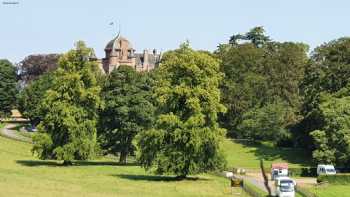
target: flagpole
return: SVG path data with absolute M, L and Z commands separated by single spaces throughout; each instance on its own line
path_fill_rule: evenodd
M 117 36 L 121 34 L 120 33 L 121 29 L 120 24 L 116 24 L 118 23 L 113 21 L 108 24 L 110 25 L 115 25 L 115 28 L 116 32 L 115 33 L 117 33 Z M 112 34 L 114 35 L 114 33 Z

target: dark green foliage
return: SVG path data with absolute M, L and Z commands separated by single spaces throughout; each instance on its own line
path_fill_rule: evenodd
M 276 142 L 290 137 L 290 133 L 288 132 L 287 127 L 289 123 L 288 121 L 289 117 L 293 116 L 293 110 L 286 104 L 279 102 L 275 102 L 277 103 L 267 104 L 260 108 L 250 110 L 243 114 L 243 120 L 238 127 L 238 129 L 244 138 L 255 140 L 272 140 Z
M 127 155 L 134 152 L 135 148 L 132 142 L 134 138 L 138 133 L 151 127 L 154 117 L 154 107 L 151 101 L 152 87 L 152 79 L 150 78 L 150 74 L 137 72 L 135 69 L 129 66 L 120 66 L 116 69 L 107 77 L 102 93 L 105 104 L 105 108 L 100 115 L 100 136 L 102 143 L 102 147 L 110 153 L 115 154 L 120 153 L 120 163 L 126 163 Z
M 349 144 L 347 139 L 350 135 L 349 128 L 349 105 L 348 107 L 349 97 L 350 57 L 350 38 L 341 38 L 325 44 L 315 49 L 312 54 L 311 61 L 306 71 L 305 76 L 301 88 L 304 99 L 302 107 L 302 114 L 304 118 L 296 128 L 297 139 L 301 145 L 304 142 L 310 142 L 310 135 L 315 143 L 308 143 L 308 146 L 312 145 L 314 159 L 318 162 L 330 162 L 342 165 L 349 164 L 350 160 Z
M 78 42 L 76 50 L 72 50 L 62 56 L 59 62 L 59 67 L 55 72 L 55 77 L 50 88 L 46 93 L 41 103 L 41 110 L 47 112 L 38 127 L 38 131 L 33 138 L 33 152 L 37 153 L 40 159 L 51 159 L 64 160 L 65 164 L 69 164 L 73 160 L 85 160 L 94 156 L 96 148 L 96 134 L 97 112 L 103 105 L 100 96 L 100 87 L 97 86 L 96 73 L 98 70 L 96 63 L 89 61 L 89 56 L 91 49 L 85 47 L 84 42 Z
M 320 97 L 322 93 L 334 93 L 347 86 L 350 76 L 350 38 L 341 38 L 320 46 L 313 51 L 310 62 L 305 71 L 305 76 L 301 85 L 301 92 L 304 98 L 302 108 L 302 114 L 305 118 L 299 127 L 299 131 L 305 136 L 309 134 L 309 132 L 317 129 L 323 126 L 323 123 L 319 116 L 319 111 Z
M 259 26 L 261 27 L 256 27 L 252 29 L 248 32 L 242 35 L 243 34 L 238 34 L 231 36 L 229 43 L 232 45 L 238 45 L 239 43 L 239 41 L 249 41 L 254 45 L 257 47 L 261 47 L 262 46 L 270 41 L 270 39 L 269 37 L 265 35 L 265 31 L 263 27 Z
M 312 136 L 314 140 L 314 144 L 316 148 L 313 153 L 313 158 L 318 162 L 333 163 L 344 166 L 350 164 L 350 141 L 348 140 L 350 136 L 350 96 L 346 96 L 339 98 L 328 95 L 322 97 L 321 103 L 319 107 L 320 109 L 320 117 L 323 121 L 324 126 L 315 131 L 311 132 L 311 137 Z
M 288 172 L 290 176 L 294 176 L 307 177 L 316 177 L 317 175 L 317 168 L 313 168 L 315 167 L 311 168 L 288 168 Z
M 20 93 L 18 99 L 18 106 L 20 111 L 24 117 L 29 118 L 32 124 L 34 125 L 38 125 L 43 119 L 46 114 L 46 112 L 41 110 L 41 102 L 45 95 L 47 90 L 51 87 L 55 77 L 53 73 L 49 72 L 49 73 L 44 74 L 41 76 L 36 80 L 31 81 Z
M 162 62 L 159 68 L 159 78 L 155 91 L 155 96 L 159 109 L 159 113 L 154 128 L 140 133 L 137 137 L 137 141 L 139 149 L 138 159 L 144 168 L 148 169 L 155 166 L 156 172 L 162 174 L 166 173 L 175 174 L 181 177 L 185 177 L 190 174 L 195 174 L 215 169 L 222 168 L 225 163 L 223 156 L 220 150 L 220 144 L 225 132 L 219 126 L 217 122 L 217 114 L 225 111 L 224 106 L 220 104 L 220 92 L 218 88 L 221 78 L 218 61 L 206 53 L 192 50 L 186 42 L 179 49 L 166 53 Z
M 348 185 L 350 182 L 350 174 L 339 174 L 335 175 L 321 175 L 317 177 L 317 181 L 318 183 L 323 182 L 327 182 L 331 184 L 337 184 Z
M 12 64 L 12 63 L 7 60 L 0 60 L 0 117 L 9 116 L 11 113 L 11 109 L 15 106 L 16 102 L 16 98 L 18 90 L 17 87 L 17 78 L 16 69 Z
M 222 125 L 228 129 L 230 137 L 245 137 L 257 139 L 269 139 L 277 142 L 276 136 L 285 136 L 290 127 L 300 119 L 299 113 L 301 102 L 301 97 L 299 93 L 299 86 L 304 75 L 304 71 L 307 61 L 307 46 L 303 44 L 287 42 L 281 43 L 270 40 L 264 33 L 262 27 L 258 27 L 242 36 L 237 37 L 247 41 L 242 43 L 236 42 L 228 44 L 221 44 L 215 54 L 222 60 L 221 69 L 225 76 L 221 88 L 223 97 L 222 100 L 228 109 L 228 112 L 220 118 Z M 237 35 L 233 36 L 236 40 Z M 251 129 L 255 131 L 248 131 Z
M 57 69 L 58 65 L 58 61 L 61 55 L 57 54 L 40 54 L 36 55 L 30 55 L 20 62 L 18 66 L 19 68 L 19 76 L 22 81 L 26 84 L 33 80 L 37 79 L 42 75 L 46 73 L 54 70 Z

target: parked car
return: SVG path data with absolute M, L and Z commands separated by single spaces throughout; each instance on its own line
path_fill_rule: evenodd
M 336 171 L 334 165 L 329 165 L 319 164 L 317 167 L 317 175 L 335 175 L 336 173 Z

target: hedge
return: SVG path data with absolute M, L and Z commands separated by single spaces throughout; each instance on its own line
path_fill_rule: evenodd
M 317 181 L 318 183 L 323 182 L 327 182 L 331 184 L 349 184 L 350 182 L 350 174 L 337 174 L 335 175 L 322 175 L 318 176 Z
M 267 192 L 257 187 L 251 183 L 248 182 L 250 181 L 244 180 L 243 181 L 243 190 L 250 195 L 254 197 L 267 197 L 269 196 Z
M 311 167 L 313 168 L 290 168 L 288 169 L 289 173 L 290 176 L 294 176 L 307 177 L 317 177 L 317 168 Z

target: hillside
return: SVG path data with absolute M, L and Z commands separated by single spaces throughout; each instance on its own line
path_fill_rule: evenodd
M 246 145 L 245 143 L 241 143 L 232 140 L 226 139 L 223 146 L 226 156 L 228 163 L 228 168 L 235 167 L 246 168 L 251 169 L 255 169 L 259 168 L 260 159 L 264 160 L 265 167 L 269 167 L 273 162 L 287 162 L 290 167 L 297 167 L 295 168 L 312 166 L 311 158 L 307 152 L 301 149 L 283 148 L 277 148 L 267 143 L 264 143 L 260 145 Z

